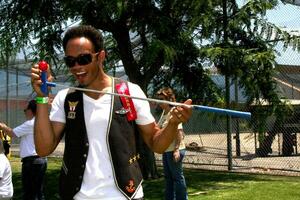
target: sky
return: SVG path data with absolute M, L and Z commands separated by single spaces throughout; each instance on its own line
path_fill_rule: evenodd
M 267 14 L 268 21 L 269 21 L 279 26 L 280 27 L 284 28 L 284 27 L 296 29 L 300 30 L 300 21 L 299 23 L 300 15 L 300 6 L 290 5 L 292 4 L 286 4 L 280 3 L 278 7 L 275 9 L 268 11 Z
M 300 6 L 290 4 L 286 3 L 285 4 L 280 1 L 278 2 L 280 2 L 278 6 L 274 9 L 270 10 L 267 11 L 266 16 L 267 20 L 271 23 L 275 24 L 278 27 L 292 34 L 300 36 Z M 296 51 L 294 51 L 292 47 L 288 47 L 284 52 L 283 48 L 283 44 L 278 43 L 276 49 L 280 54 L 276 56 L 276 61 L 278 64 L 289 65 L 300 65 L 300 52 Z M 248 1 L 246 0 L 238 0 L 239 5 L 243 5 Z
M 290 5 L 292 4 L 286 4 L 280 3 L 280 4 L 276 9 L 268 11 L 267 14 L 267 19 L 272 23 L 273 23 L 279 27 L 282 28 L 292 34 L 294 34 L 300 36 L 300 6 Z M 280 64 L 289 65 L 300 65 L 300 52 L 296 51 L 293 50 L 292 47 L 287 47 L 286 51 L 282 51 L 282 44 L 278 44 L 277 50 L 281 52 L 281 55 L 277 55 L 276 62 Z

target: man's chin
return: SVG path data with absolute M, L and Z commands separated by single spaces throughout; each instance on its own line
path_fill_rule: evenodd
M 78 87 L 82 88 L 86 88 L 88 86 L 85 84 L 79 84 Z

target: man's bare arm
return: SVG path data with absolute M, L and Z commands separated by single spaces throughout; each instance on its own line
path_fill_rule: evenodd
M 37 105 L 37 110 L 34 127 L 34 138 L 36 150 L 37 154 L 41 156 L 47 156 L 53 152 L 59 143 L 64 129 L 64 124 L 59 122 L 51 122 L 49 118 L 48 108 L 47 104 L 41 104 Z
M 37 109 L 35 118 L 34 131 L 34 138 L 36 150 L 37 154 L 41 156 L 47 156 L 53 152 L 57 146 L 62 136 L 64 128 L 64 124 L 57 122 L 51 122 L 49 118 L 48 103 L 42 104 L 37 103 Z M 40 88 L 41 86 L 40 71 L 37 64 L 31 68 L 31 81 L 32 87 L 36 93 L 38 97 L 44 97 L 44 95 Z M 48 66 L 47 80 L 52 82 L 52 77 L 50 72 L 50 68 Z

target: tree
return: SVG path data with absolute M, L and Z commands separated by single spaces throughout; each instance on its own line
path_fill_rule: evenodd
M 282 96 L 276 92 L 276 83 L 273 78 L 276 71 L 275 52 L 274 47 L 279 40 L 284 41 L 286 46 L 296 43 L 291 40 L 297 41 L 296 37 L 291 37 L 288 33 L 281 30 L 273 24 L 269 23 L 265 18 L 266 11 L 275 8 L 279 1 L 272 1 L 252 0 L 248 1 L 245 5 L 239 8 L 236 1 L 229 0 L 218 1 L 219 5 L 215 9 L 213 22 L 208 26 L 215 31 L 208 40 L 212 41 L 201 50 L 202 58 L 208 58 L 212 61 L 222 74 L 234 80 L 238 80 L 240 87 L 244 89 L 245 95 L 248 100 L 248 106 L 252 103 L 261 104 L 261 98 L 265 101 L 269 102 L 270 106 L 266 109 L 261 109 L 255 106 L 252 118 L 255 130 L 260 134 L 260 152 L 268 152 L 271 143 L 269 138 L 262 137 L 266 131 L 266 118 L 274 113 L 278 119 L 283 119 L 286 114 L 290 113 L 290 109 L 281 100 Z M 226 100 L 228 108 L 231 105 L 228 97 Z
M 284 40 L 287 45 L 297 40 L 270 23 L 264 18 L 266 10 L 274 8 L 279 2 L 275 0 L 251 0 L 240 9 L 235 0 L 210 0 L 204 1 L 172 0 L 150 0 L 130 1 L 116 0 L 112 1 L 96 0 L 2 0 L 0 4 L 0 44 L 1 52 L 8 43 L 11 49 L 6 48 L 6 52 L 12 55 L 19 51 L 22 47 L 30 46 L 33 50 L 29 56 L 36 60 L 43 58 L 52 63 L 54 76 L 57 70 L 65 66 L 60 62 L 61 46 L 61 35 L 70 24 L 78 22 L 91 25 L 104 31 L 108 39 L 107 51 L 108 53 L 107 66 L 113 66 L 117 61 L 121 60 L 130 81 L 137 83 L 146 91 L 162 83 L 176 88 L 178 96 L 195 99 L 195 103 L 212 104 L 224 101 L 223 94 L 209 78 L 209 72 L 203 69 L 202 64 L 207 61 L 214 63 L 221 73 L 233 79 L 239 80 L 239 84 L 244 90 L 249 103 L 262 98 L 267 99 L 272 105 L 269 111 L 264 113 L 262 118 L 279 109 L 281 103 L 280 98 L 275 91 L 276 84 L 272 78 L 275 72 L 274 51 L 274 46 L 278 40 Z M 37 41 L 33 45 L 32 41 Z
M 186 0 L 176 1 L 163 0 L 161 1 L 146 0 L 136 1 L 129 1 L 117 0 L 113 1 L 93 0 L 67 0 L 63 1 L 53 0 L 3 0 L 1 4 L 0 12 L 1 16 L 0 23 L 1 30 L 0 37 L 6 40 L 5 35 L 9 35 L 15 50 L 19 50 L 20 48 L 30 46 L 33 50 L 30 56 L 35 60 L 44 59 L 51 63 L 54 68 L 54 73 L 63 66 L 59 61 L 59 56 L 61 53 L 61 35 L 69 24 L 79 21 L 84 24 L 89 24 L 103 31 L 107 36 L 109 43 L 107 47 L 108 57 L 107 61 L 108 66 L 114 65 L 117 60 L 121 60 L 130 81 L 137 83 L 146 91 L 149 84 L 163 65 L 168 66 L 183 84 L 190 82 L 187 78 L 191 74 L 200 72 L 204 74 L 203 70 L 199 69 L 198 60 L 199 49 L 194 42 L 193 34 L 193 29 L 196 25 L 191 25 L 192 16 L 199 12 L 206 13 L 205 7 L 203 2 L 191 2 Z M 190 87 L 195 89 L 196 84 L 190 85 Z M 33 40 L 37 41 L 34 45 L 30 42 Z M 204 77 L 208 80 L 207 76 L 201 76 L 200 78 Z M 210 92 L 202 90 L 202 94 L 206 92 Z M 195 66 L 191 70 L 190 66 Z

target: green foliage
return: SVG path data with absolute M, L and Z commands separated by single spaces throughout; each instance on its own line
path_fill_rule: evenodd
M 54 73 L 65 67 L 61 62 L 61 37 L 66 28 L 76 22 L 92 25 L 104 31 L 106 37 L 108 57 L 106 64 L 106 69 L 115 68 L 122 61 L 127 75 L 131 81 L 137 83 L 144 89 L 166 85 L 175 87 L 181 97 L 193 98 L 197 102 L 212 105 L 219 102 L 224 102 L 223 94 L 209 77 L 209 71 L 203 68 L 203 63 L 210 62 L 223 74 L 239 80 L 239 84 L 244 90 L 249 102 L 251 102 L 256 98 L 265 98 L 270 101 L 277 102 L 280 97 L 274 92 L 275 82 L 271 79 L 274 72 L 274 46 L 279 39 L 285 41 L 285 47 L 292 45 L 294 49 L 299 49 L 299 38 L 293 37 L 266 21 L 264 17 L 267 10 L 275 8 L 279 1 L 249 0 L 243 7 L 239 8 L 236 1 L 211 1 L 190 1 L 186 0 L 178 1 L 154 0 L 130 1 L 78 0 L 74 1 L 42 0 L 6 0 L 1 2 L 0 13 L 0 37 L 1 61 L 16 54 L 22 48 L 30 49 L 28 56 L 35 61 L 45 59 L 52 64 Z
M 15 55 L 21 51 L 26 52 L 26 58 L 29 58 L 35 61 L 43 59 L 53 64 L 54 67 L 59 67 L 59 60 L 58 56 L 61 51 L 60 42 L 61 44 L 61 33 L 63 32 L 66 18 L 58 1 L 43 0 L 36 0 L 16 1 L 2 1 L 0 11 L 1 18 L 0 19 L 0 50 L 11 56 Z M 8 44 L 10 48 L 9 49 L 2 46 L 4 44 Z
M 0 24 L 3 29 L 0 33 L 0 37 L 7 33 L 3 30 L 8 30 L 11 34 L 6 38 L 11 38 L 15 46 L 12 48 L 17 52 L 23 47 L 32 49 L 28 56 L 35 60 L 44 59 L 51 63 L 57 70 L 62 68 L 59 55 L 61 52 L 61 37 L 64 30 L 71 24 L 76 21 L 81 21 L 81 23 L 92 25 L 104 31 L 114 40 L 109 49 L 109 58 L 107 61 L 108 67 L 113 66 L 120 60 L 122 60 L 125 70 L 131 81 L 138 83 L 145 89 L 152 79 L 157 75 L 157 71 L 165 64 L 172 68 L 176 65 L 187 69 L 192 64 L 197 67 L 197 47 L 193 40 L 194 27 L 199 26 L 195 24 L 191 27 L 193 17 L 200 11 L 205 11 L 206 4 L 203 1 L 190 3 L 188 0 L 178 2 L 142 0 L 144 1 L 108 1 L 95 0 L 85 1 L 81 0 L 73 1 L 25 0 L 14 0 L 12 1 L 4 1 L 0 11 L 1 16 Z M 180 76 L 179 70 L 176 70 L 172 75 Z M 5 52 L 12 52 L 8 48 Z M 189 58 L 182 59 L 185 55 Z

